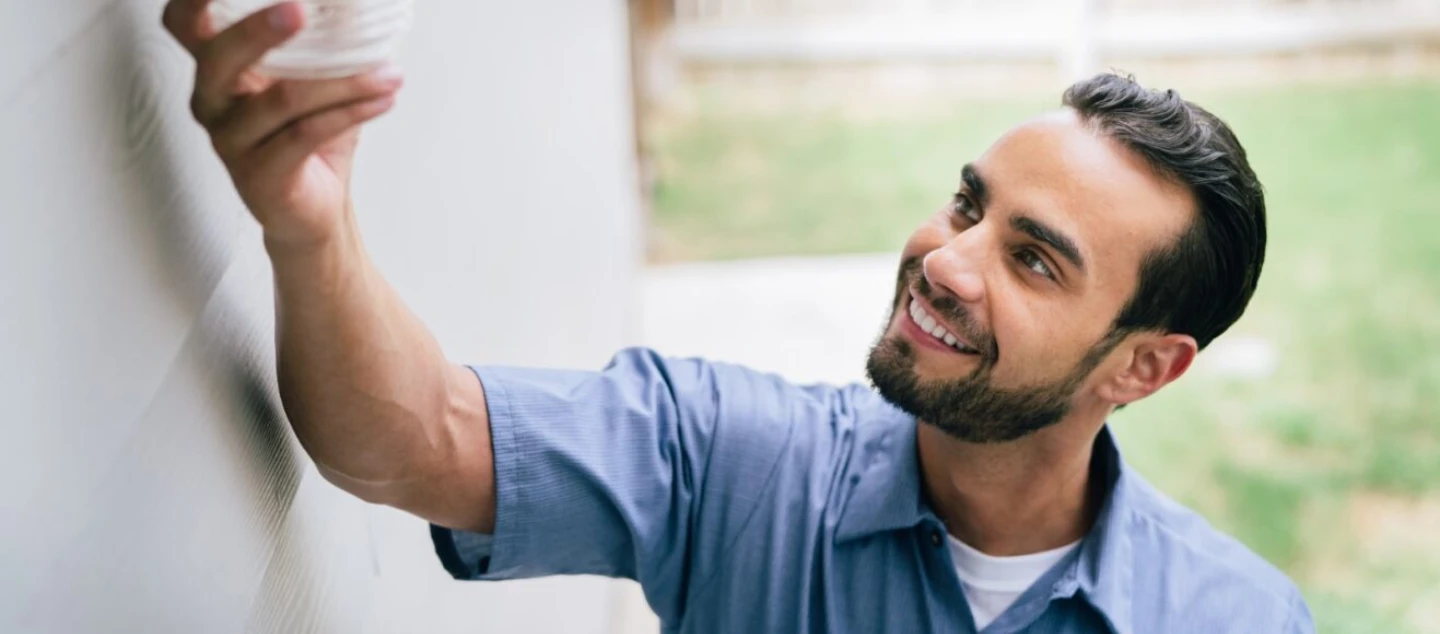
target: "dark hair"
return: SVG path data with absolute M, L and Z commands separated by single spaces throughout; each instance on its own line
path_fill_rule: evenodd
M 1158 173 L 1183 185 L 1191 192 L 1196 208 L 1194 220 L 1173 244 L 1150 252 L 1141 264 L 1136 290 L 1113 324 L 1115 334 L 1152 330 L 1189 334 L 1202 349 L 1239 319 L 1254 292 L 1262 269 L 1266 240 L 1265 204 L 1262 186 L 1247 161 L 1246 152 L 1229 127 L 1216 116 L 1179 96 L 1174 90 L 1158 91 L 1147 89 L 1128 76 L 1101 74 L 1074 84 L 1064 92 L 1063 104 L 1075 110 L 1082 120 L 1143 158 Z

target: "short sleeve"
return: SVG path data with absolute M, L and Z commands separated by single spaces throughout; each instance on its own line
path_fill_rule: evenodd
M 432 526 L 435 549 L 446 569 L 458 579 L 501 580 L 564 574 L 592 574 L 640 580 L 652 607 L 664 618 L 675 617 L 689 580 L 688 554 L 694 546 L 700 495 L 714 461 L 728 486 L 746 489 L 749 504 L 778 459 L 779 448 L 748 432 L 749 443 L 722 442 L 735 457 L 715 458 L 716 417 L 738 418 L 783 434 L 787 414 L 776 399 L 755 398 L 753 386 L 766 384 L 735 368 L 693 359 L 668 359 L 646 349 L 629 349 L 617 354 L 601 372 L 588 372 L 499 367 L 473 367 L 485 389 L 495 459 L 497 498 L 495 534 L 488 536 Z M 749 512 L 730 500 L 716 500 L 710 507 L 740 517 Z M 735 405 L 718 415 L 722 395 Z M 730 434 L 750 426 L 740 422 Z

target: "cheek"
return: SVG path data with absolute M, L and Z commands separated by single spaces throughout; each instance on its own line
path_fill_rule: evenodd
M 1054 306 L 1046 305 L 1017 287 L 992 284 L 990 296 L 994 335 L 1001 351 L 1001 361 L 995 368 L 995 374 L 1002 382 L 1025 383 L 1041 382 L 1054 376 L 1061 375 L 1071 360 L 1075 343 L 1067 325 L 1070 319 L 1065 311 Z
M 1067 376 L 1102 335 L 1092 333 L 1089 325 L 1093 316 L 1072 306 L 1059 306 L 1025 298 L 1023 294 L 1007 293 L 1006 300 L 994 300 L 995 322 L 994 333 L 1002 351 L 1002 359 L 994 371 L 1002 383 L 1021 384 L 1047 383 Z

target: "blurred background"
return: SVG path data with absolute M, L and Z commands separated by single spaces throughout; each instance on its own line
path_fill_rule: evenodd
M 1322 632 L 1440 633 L 1440 202 L 1440 0 L 464 0 L 431 0 L 417 5 L 417 24 L 400 56 L 409 80 L 395 111 L 366 130 L 354 187 L 360 222 L 376 262 L 457 361 L 596 368 L 624 344 L 745 363 L 801 381 L 856 382 L 888 306 L 900 244 L 955 189 L 959 168 L 1015 123 L 1058 105 L 1061 90 L 1074 79 L 1114 67 L 1203 104 L 1234 126 L 1270 194 L 1270 243 L 1263 281 L 1247 315 L 1182 381 L 1114 418 L 1127 460 L 1158 486 L 1238 537 L 1301 583 Z M 12 1 L 0 12 L 0 388 L 0 632 L 656 632 L 635 584 L 583 577 L 490 585 L 452 583 L 433 557 L 423 522 L 351 499 L 321 480 L 290 435 L 274 387 L 270 273 L 254 226 L 187 109 L 193 63 L 159 28 L 161 0 Z
M 1440 632 L 1440 225 L 1440 1 L 1418 0 L 679 0 L 655 3 L 639 30 L 644 173 L 649 187 L 647 333 L 667 347 L 760 363 L 801 379 L 861 381 L 865 348 L 878 331 L 890 293 L 900 244 L 956 188 L 959 168 L 1015 123 L 1059 104 L 1060 92 L 1074 79 L 1112 68 L 1132 73 L 1150 87 L 1175 88 L 1233 125 L 1268 191 L 1270 239 L 1262 283 L 1244 319 L 1202 355 L 1197 368 L 1171 388 L 1116 415 L 1114 423 L 1127 458 L 1145 476 L 1292 575 L 1305 591 L 1321 632 Z

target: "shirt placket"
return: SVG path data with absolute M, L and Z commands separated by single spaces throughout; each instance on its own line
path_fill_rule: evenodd
M 937 518 L 929 517 L 916 527 L 917 537 L 927 556 L 931 588 L 931 611 L 933 623 L 944 624 L 942 631 L 966 634 L 976 634 L 973 617 L 952 558 L 946 544 L 946 529 Z

